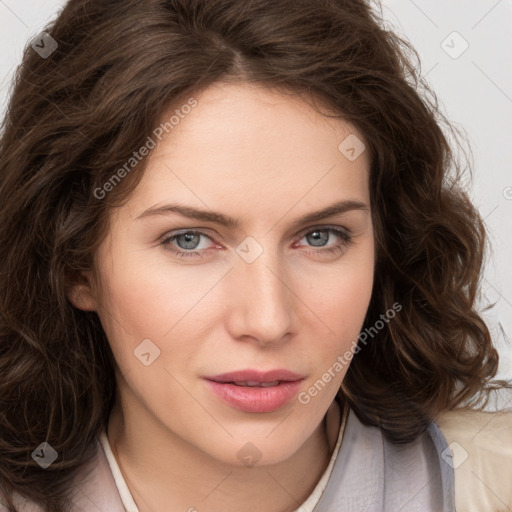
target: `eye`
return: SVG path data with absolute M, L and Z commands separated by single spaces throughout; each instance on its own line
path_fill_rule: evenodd
M 203 257 L 208 248 L 199 248 L 201 237 L 213 241 L 213 239 L 204 232 L 191 230 L 187 230 L 167 237 L 162 242 L 162 244 L 166 250 L 169 250 L 177 256 L 181 258 L 186 257 Z M 174 245 L 184 250 L 179 251 L 175 251 L 169 246 Z
M 214 243 L 213 238 L 208 234 L 202 231 L 194 230 L 186 230 L 166 236 L 160 243 L 164 249 L 170 251 L 176 256 L 180 258 L 202 258 L 214 247 L 201 247 L 201 240 L 209 240 Z M 306 239 L 307 243 L 313 244 L 310 246 L 319 248 L 308 252 L 315 254 L 341 254 L 352 241 L 352 236 L 348 230 L 332 227 L 318 227 L 302 233 L 302 237 L 299 241 Z M 340 240 L 333 245 L 328 245 L 331 236 Z M 172 247 L 176 247 L 182 250 L 176 250 Z
M 318 250 L 308 251 L 309 253 L 318 254 L 340 254 L 352 243 L 353 238 L 349 231 L 333 227 L 321 227 L 305 232 L 301 240 L 306 239 L 308 243 L 312 243 L 314 247 L 318 247 L 322 248 Z M 327 243 L 332 235 L 340 240 L 333 245 L 328 246 Z

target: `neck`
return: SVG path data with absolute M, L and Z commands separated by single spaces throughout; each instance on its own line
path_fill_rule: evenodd
M 335 446 L 340 426 L 340 411 L 338 405 L 334 402 L 321 422 L 310 437 L 289 459 L 273 465 L 247 467 L 231 466 L 215 459 L 166 430 L 163 444 L 162 437 L 152 424 L 140 425 L 140 418 L 144 416 L 132 411 L 132 416 L 123 415 L 120 407 L 115 407 L 110 416 L 107 429 L 108 439 L 121 471 L 140 512 L 154 512 L 162 510 L 180 510 L 194 512 L 206 508 L 211 512 L 227 512 L 243 510 L 249 512 L 265 510 L 269 512 L 293 512 L 307 499 L 325 471 Z M 138 418 L 137 423 L 131 420 Z

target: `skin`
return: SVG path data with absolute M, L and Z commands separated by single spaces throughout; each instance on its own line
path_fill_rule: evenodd
M 322 116 L 299 98 L 255 85 L 218 83 L 195 96 L 199 104 L 152 150 L 144 177 L 125 205 L 112 211 L 110 230 L 96 254 L 94 271 L 84 274 L 89 283 L 76 286 L 70 298 L 77 308 L 97 311 L 116 359 L 117 401 L 108 422 L 108 439 L 140 512 L 162 510 L 291 512 L 307 499 L 327 466 L 338 434 L 339 418 L 326 430 L 323 422 L 349 366 L 345 365 L 307 405 L 295 399 L 272 413 L 248 413 L 233 408 L 211 393 L 200 377 L 251 368 L 262 370 L 284 368 L 306 376 L 299 390 L 307 391 L 357 339 L 369 304 L 373 285 L 374 246 L 369 189 L 369 158 L 366 151 L 351 162 L 337 147 L 351 133 L 365 140 L 348 122 Z M 192 219 L 173 213 L 136 218 L 148 208 L 174 202 L 239 218 L 239 229 Z M 367 210 L 353 210 L 310 223 L 294 226 L 295 219 L 347 198 L 365 203 Z M 133 352 L 147 338 L 160 349 L 160 355 L 146 367 Z M 235 251 L 249 235 L 264 251 L 250 264 Z M 256 466 L 248 467 L 236 454 L 250 441 L 262 455 Z M 207 235 L 190 241 L 181 236 L 164 246 L 162 238 L 183 229 L 208 230 Z M 311 234 L 326 225 L 350 232 L 353 241 L 348 245 L 339 235 L 321 231 L 319 241 Z M 203 252 L 204 256 L 179 258 L 174 251 Z M 340 253 L 328 254 L 324 249 L 340 245 Z

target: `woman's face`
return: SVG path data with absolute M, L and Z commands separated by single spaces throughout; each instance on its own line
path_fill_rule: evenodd
M 349 367 L 345 352 L 353 349 L 369 304 L 373 285 L 374 245 L 370 208 L 368 154 L 361 150 L 362 135 L 346 122 L 321 116 L 299 99 L 255 86 L 218 83 L 196 96 L 197 106 L 182 109 L 179 121 L 151 152 L 143 179 L 126 204 L 112 212 L 110 231 L 96 255 L 97 287 L 76 289 L 74 305 L 98 312 L 119 368 L 116 373 L 124 416 L 149 434 L 157 431 L 175 442 L 187 443 L 220 461 L 239 465 L 247 454 L 260 458 L 259 464 L 276 463 L 290 457 L 317 430 Z M 309 220 L 301 219 L 348 200 L 348 208 Z M 263 373 L 285 369 L 289 374 L 219 375 L 249 370 Z M 238 383 L 214 384 L 205 377 Z

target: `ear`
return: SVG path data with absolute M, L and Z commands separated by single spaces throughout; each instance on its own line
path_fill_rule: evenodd
M 97 311 L 99 301 L 97 300 L 96 293 L 92 285 L 92 271 L 82 271 L 79 275 L 75 277 L 73 284 L 69 287 L 67 296 L 71 303 L 77 308 L 86 311 Z

